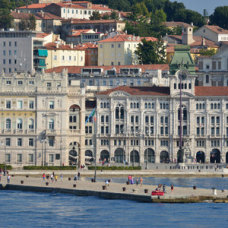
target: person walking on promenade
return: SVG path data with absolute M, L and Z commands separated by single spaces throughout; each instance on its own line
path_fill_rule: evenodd
M 61 183 L 63 180 L 63 174 L 60 174 Z
M 75 173 L 74 180 L 75 181 L 77 181 L 77 175 Z
M 138 181 L 138 177 L 136 180 L 136 184 L 137 186 L 139 182 Z
M 55 182 L 57 182 L 58 178 L 58 176 L 56 175 L 53 177 L 55 178 Z
M 78 180 L 80 180 L 80 172 L 78 172 Z
M 51 176 L 51 180 L 53 184 L 54 178 L 53 174 L 52 173 Z
M 143 183 L 143 178 L 141 176 L 140 178 L 140 183 L 141 187 Z
M 171 185 L 171 191 L 173 191 L 174 187 L 175 186 Z
M 42 176 L 43 180 L 44 182 L 46 177 L 45 173 L 44 172 Z
M 7 178 L 7 182 L 9 185 L 11 177 L 8 173 Z
M 2 171 L 0 171 L 0 182 L 2 178 Z

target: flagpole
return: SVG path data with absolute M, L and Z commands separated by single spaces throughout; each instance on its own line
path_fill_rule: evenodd
M 94 182 L 96 182 L 96 173 L 97 169 L 96 162 L 96 154 L 97 156 L 96 151 L 96 147 L 95 146 L 96 142 L 96 138 L 97 130 L 95 124 L 95 118 L 93 118 L 94 132 L 94 149 L 95 159 L 95 163 L 94 178 Z

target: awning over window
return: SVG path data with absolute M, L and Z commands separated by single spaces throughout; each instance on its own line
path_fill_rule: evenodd
M 48 55 L 48 54 L 47 50 L 44 50 L 38 49 L 38 56 L 45 57 L 49 56 Z

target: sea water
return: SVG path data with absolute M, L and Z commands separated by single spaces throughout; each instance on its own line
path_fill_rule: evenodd
M 63 194 L 38 193 L 17 191 L 10 191 L 2 190 L 0 193 L 0 227 L 43 227 L 62 227 L 66 228 L 71 227 L 158 227 L 183 227 L 187 228 L 216 227 L 222 228 L 228 227 L 228 204 L 218 203 L 172 204 L 163 204 L 143 203 L 125 200 L 109 200 L 96 197 L 82 197 L 73 195 Z M 166 185 L 173 184 L 177 186 L 189 186 L 196 185 L 200 187 L 209 187 L 212 185 L 227 189 L 228 178 L 155 178 L 149 177 L 144 179 L 144 183 L 151 184 L 165 183 Z M 115 178 L 111 181 L 120 182 L 124 182 L 125 178 Z
M 37 193 L 14 191 L 3 191 L 0 191 L 0 227 L 76 227 L 193 227 L 191 228 L 200 227 L 228 227 L 228 204 L 201 203 L 191 204 L 162 204 L 142 203 L 124 200 L 109 200 L 93 197 L 82 197 L 64 194 Z

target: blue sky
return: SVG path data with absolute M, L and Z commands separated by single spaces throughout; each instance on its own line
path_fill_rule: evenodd
M 207 9 L 209 15 L 213 13 L 215 8 L 218 6 L 228 6 L 228 0 L 171 0 L 173 3 L 174 1 L 183 2 L 185 4 L 186 8 L 191 9 L 197 11 L 202 14 L 203 13 L 203 9 Z

